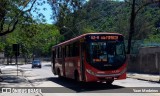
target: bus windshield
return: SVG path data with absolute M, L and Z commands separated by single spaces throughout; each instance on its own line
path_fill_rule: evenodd
M 87 61 L 92 64 L 100 64 L 100 63 L 104 65 L 105 66 L 113 66 L 122 65 L 124 63 L 125 59 L 125 53 L 124 42 L 122 41 L 104 41 L 102 42 L 89 42 L 88 46 L 88 50 L 87 51 L 89 56 L 87 57 L 89 57 Z

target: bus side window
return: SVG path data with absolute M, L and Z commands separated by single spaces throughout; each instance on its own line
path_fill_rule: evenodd
M 56 54 L 54 53 L 56 53 L 54 49 L 52 52 L 52 58 L 53 70 L 55 67 L 55 58 Z
M 62 49 L 63 48 L 59 47 L 59 58 L 62 58 Z
M 66 46 L 65 49 L 65 55 L 64 53 L 65 57 L 72 57 L 79 56 L 79 46 L 77 42 Z
M 52 53 L 52 61 L 54 64 L 55 56 L 55 50 L 53 50 Z
M 66 57 L 69 57 L 69 46 L 67 44 L 66 49 Z
M 74 42 L 76 43 L 73 43 L 73 48 L 72 52 L 73 56 L 79 56 L 79 49 L 78 42 Z
M 59 46 L 57 49 L 57 58 L 59 58 Z
M 63 48 L 59 47 L 57 49 L 57 58 L 61 58 L 62 56 L 62 49 Z
M 66 45 L 63 50 L 63 54 L 65 58 L 66 56 Z
M 55 49 L 55 54 L 56 56 L 54 57 L 58 58 L 58 48 Z
M 70 43 L 69 50 L 69 57 L 73 57 L 73 51 L 72 53 L 73 49 L 73 45 L 71 44 Z

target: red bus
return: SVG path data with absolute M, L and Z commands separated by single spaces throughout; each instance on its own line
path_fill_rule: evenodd
M 126 58 L 124 42 L 124 38 L 122 34 L 116 33 L 110 33 L 105 32 L 101 33 L 90 33 L 81 35 L 77 37 L 61 43 L 52 47 L 52 72 L 60 77 L 65 77 L 74 79 L 78 81 L 91 82 L 97 82 L 95 81 L 103 82 L 107 82 L 105 83 L 110 84 L 115 80 L 126 79 Z

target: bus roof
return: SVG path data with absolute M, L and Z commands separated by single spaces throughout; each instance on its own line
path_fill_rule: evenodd
M 105 35 L 123 35 L 119 33 L 103 32 L 98 32 L 100 33 L 96 32 L 98 33 L 89 33 L 83 34 L 74 38 L 71 39 L 58 44 L 52 47 L 58 47 L 56 46 L 64 45 L 70 42 L 75 41 L 88 35 L 95 35 L 93 34 L 97 35 L 95 34 L 99 35 L 103 34 L 102 35 L 104 34 Z

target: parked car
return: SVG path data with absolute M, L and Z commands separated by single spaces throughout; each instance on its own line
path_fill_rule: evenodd
M 39 60 L 33 60 L 32 63 L 32 68 L 38 67 L 41 68 L 41 61 Z

